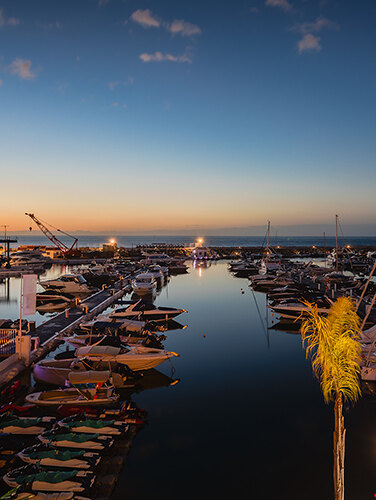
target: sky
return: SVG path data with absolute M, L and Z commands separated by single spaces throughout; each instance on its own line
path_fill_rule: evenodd
M 10 231 L 27 230 L 31 221 L 23 214 L 28 211 L 66 231 L 97 231 L 178 233 L 200 228 L 244 234 L 244 227 L 265 226 L 268 219 L 276 227 L 330 224 L 338 213 L 343 224 L 361 228 L 365 235 L 374 236 L 376 161 L 375 87 L 376 7 L 375 1 L 317 0 L 158 1 L 114 0 L 0 0 L 0 168 L 1 172 L 0 225 L 7 224 Z

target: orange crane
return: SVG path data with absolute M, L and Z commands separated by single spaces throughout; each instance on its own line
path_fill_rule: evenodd
M 25 213 L 25 215 L 30 217 L 37 225 L 43 233 L 55 246 L 59 248 L 63 255 L 66 256 L 79 255 L 80 252 L 77 246 L 78 239 L 71 235 L 45 222 L 45 223 L 38 219 L 34 214 L 30 213 Z M 70 247 L 65 244 L 61 241 L 47 228 L 45 224 L 47 224 L 57 231 L 73 239 L 74 241 Z M 31 226 L 29 229 L 32 230 Z

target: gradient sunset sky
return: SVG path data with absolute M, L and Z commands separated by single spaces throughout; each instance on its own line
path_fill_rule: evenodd
M 217 228 L 263 225 L 270 219 L 274 226 L 329 223 L 337 212 L 345 225 L 374 223 L 376 167 L 375 94 L 376 1 L 297 0 L 197 1 L 69 0 L 0 0 L 0 106 L 1 222 L 17 232 L 31 225 L 23 212 L 32 212 L 62 229 L 97 231 L 181 231 L 193 228 Z

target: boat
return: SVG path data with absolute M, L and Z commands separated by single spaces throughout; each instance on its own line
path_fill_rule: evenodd
M 129 430 L 129 426 L 123 422 L 114 420 L 86 418 L 80 415 L 76 415 L 74 416 L 66 417 L 58 422 L 59 426 L 69 430 L 71 432 L 94 434 L 98 433 L 111 436 L 122 436 Z
M 147 272 L 148 274 L 152 274 L 157 284 L 158 288 L 162 287 L 165 281 L 165 276 L 160 266 L 156 264 L 157 265 L 150 265 Z
M 119 308 L 109 315 L 111 318 L 124 319 L 133 319 L 151 321 L 149 320 L 160 321 L 167 321 L 183 313 L 188 312 L 184 309 L 180 309 L 169 307 L 158 307 L 153 304 L 142 299 L 133 302 L 126 308 Z
M 72 294 L 58 293 L 49 290 L 36 294 L 36 309 L 40 312 L 50 312 L 62 310 L 69 307 L 73 305 L 75 300 L 75 298 Z
M 30 435 L 37 435 L 43 432 L 52 426 L 55 422 L 55 417 L 20 417 L 6 414 L 2 414 L 0 418 L 0 432 L 3 433 L 13 434 Z
M 99 454 L 85 451 L 86 450 L 63 450 L 50 447 L 41 443 L 40 443 L 24 449 L 16 455 L 22 460 L 27 463 L 36 464 L 46 467 L 72 468 L 77 469 L 91 469 L 98 465 L 101 458 Z
M 113 445 L 114 439 L 105 435 L 95 434 L 73 433 L 67 432 L 63 429 L 56 429 L 51 431 L 45 432 L 38 436 L 38 439 L 44 444 L 56 448 L 78 448 L 86 450 L 93 450 L 100 451 L 108 448 Z
M 281 303 L 273 306 L 271 305 L 266 306 L 274 311 L 273 312 L 278 314 L 283 318 L 296 320 L 302 313 L 310 311 L 308 307 L 302 303 L 295 302 L 293 303 L 289 303 L 285 304 Z M 329 307 L 317 307 L 317 313 L 326 315 L 329 311 Z
M 132 289 L 138 296 L 145 295 L 152 295 L 156 292 L 157 286 L 157 282 L 154 276 L 154 274 L 150 273 L 139 273 L 136 277 L 131 283 Z
M 60 471 L 44 470 L 34 464 L 30 464 L 13 470 L 4 475 L 3 479 L 6 484 L 12 487 L 16 487 L 20 485 L 28 486 L 34 491 L 57 491 L 82 492 L 88 490 L 93 484 L 95 477 L 94 472 L 80 470 Z
M 78 406 L 86 405 L 97 406 L 104 406 L 114 404 L 119 399 L 119 395 L 114 393 L 114 388 L 110 380 L 111 375 L 109 371 L 86 371 L 84 372 L 70 372 L 68 378 L 69 382 L 76 387 L 31 393 L 25 397 L 26 402 L 41 406 L 57 406 L 66 404 Z
M 75 295 L 89 295 L 93 293 L 96 289 L 90 287 L 87 282 L 81 274 L 65 274 L 56 279 L 41 281 L 40 284 L 45 290 L 50 291 L 58 291 L 64 293 Z
M 119 348 L 110 346 L 92 346 L 82 347 L 77 349 L 75 355 L 79 358 L 83 357 L 89 359 L 94 359 L 109 362 L 114 362 L 127 365 L 130 370 L 134 371 L 145 370 L 156 367 L 163 362 L 173 357 L 178 357 L 179 355 L 175 352 L 141 346 L 138 345 L 134 346 L 133 346 Z

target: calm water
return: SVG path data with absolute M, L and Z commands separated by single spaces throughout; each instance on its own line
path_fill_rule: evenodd
M 194 236 L 149 235 L 144 236 L 140 235 L 125 236 L 127 235 L 115 235 L 118 245 L 130 248 L 137 245 L 146 245 L 154 243 L 165 243 L 179 245 L 188 245 L 194 242 L 197 237 L 203 237 L 207 246 L 221 246 L 225 247 L 242 246 L 258 247 L 264 245 L 266 240 L 265 236 L 206 236 L 202 234 L 198 234 Z M 293 236 L 281 236 L 275 237 L 274 235 L 270 237 L 270 245 L 293 246 L 304 246 L 308 247 L 313 245 L 320 246 L 324 246 L 324 241 L 322 236 L 299 237 Z M 100 247 L 110 239 L 112 235 L 91 234 L 93 235 L 78 235 L 78 245 L 82 247 Z M 51 243 L 44 236 L 35 231 L 27 235 L 18 235 L 18 244 L 27 245 L 47 245 Z M 349 237 L 339 237 L 339 245 L 371 245 L 376 246 L 376 237 Z M 335 236 L 326 236 L 326 244 L 328 248 L 335 246 Z M 73 241 L 59 236 L 69 246 Z
M 149 498 L 166 499 L 242 498 L 302 500 L 300 499 L 332 499 L 332 408 L 325 405 L 317 382 L 313 379 L 309 362 L 305 358 L 299 336 L 273 330 L 266 334 L 264 328 L 265 296 L 256 292 L 255 296 L 261 314 L 260 318 L 246 279 L 237 279 L 228 274 L 226 262 L 218 262 L 206 268 L 191 269 L 189 275 L 176 276 L 156 300 L 159 305 L 183 306 L 189 314 L 180 316 L 180 321 L 189 324 L 188 329 L 169 333 L 166 348 L 181 353 L 180 358 L 174 358 L 175 377 L 181 378 L 176 386 L 145 391 L 133 397 L 137 404 L 149 412 L 149 423 L 136 437 L 115 491 L 114 498 L 141 499 Z M 346 417 L 347 432 L 346 487 L 346 500 L 373 499 L 376 492 L 376 403 L 370 399 L 363 399 Z M 160 370 L 170 375 L 171 365 L 162 364 Z
M 233 278 L 228 272 L 225 260 L 190 269 L 190 274 L 174 277 L 155 300 L 157 304 L 186 308 L 188 313 L 176 318 L 188 328 L 167 333 L 166 348 L 180 353 L 180 358 L 173 358 L 174 378 L 180 378 L 178 385 L 145 391 L 132 397 L 138 405 L 149 412 L 149 422 L 136 437 L 115 491 L 114 499 L 143 500 L 147 498 L 168 500 L 222 498 L 250 498 L 260 500 L 312 500 L 332 498 L 332 433 L 333 409 L 324 404 L 318 383 L 312 376 L 310 364 L 305 358 L 299 335 L 266 329 L 265 294 L 251 292 L 246 279 Z M 376 399 L 364 398 L 345 415 L 347 431 L 346 454 L 346 500 L 373 499 L 376 492 Z M 0 301 L 0 317 L 18 318 L 19 280 L 11 279 L 9 294 L 12 302 Z M 55 266 L 46 272 L 45 279 L 68 271 L 65 267 Z M 172 365 L 165 363 L 158 368 L 170 377 Z M 34 318 L 38 323 L 46 318 L 37 314 Z M 0 291 L 3 300 L 5 284 L 1 284 Z M 272 324 L 273 319 L 270 315 L 267 323 Z

